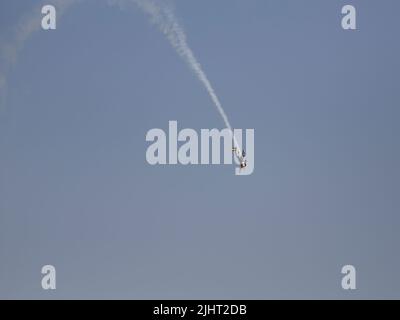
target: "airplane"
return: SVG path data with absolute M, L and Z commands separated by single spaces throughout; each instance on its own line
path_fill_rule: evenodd
M 240 163 L 240 169 L 244 169 L 247 165 L 247 160 L 245 159 L 246 155 L 246 154 L 245 150 L 242 150 L 241 154 L 237 147 L 233 147 L 232 150 L 232 152 L 234 152 L 238 158 Z

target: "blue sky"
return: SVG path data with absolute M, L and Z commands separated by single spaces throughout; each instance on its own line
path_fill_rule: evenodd
M 88 0 L 70 8 L 57 22 L 57 31 L 35 31 L 26 41 L 11 69 L 1 60 L 0 71 L 7 75 L 7 91 L 0 118 L 0 298 L 393 298 L 400 298 L 399 232 L 399 95 L 400 47 L 398 40 L 400 2 L 396 1 L 350 1 L 357 10 L 357 31 L 344 31 L 340 24 L 342 6 L 349 1 L 237 0 L 172 1 L 179 20 L 186 30 L 188 41 L 212 83 L 234 128 L 255 128 L 255 170 L 252 176 L 236 177 L 231 166 L 150 166 L 145 160 L 147 131 L 153 128 L 167 129 L 169 120 L 177 120 L 180 128 L 222 128 L 223 124 L 204 88 L 145 14 L 132 4 L 121 10 L 102 1 Z M 13 42 L 18 21 L 25 16 L 41 18 L 35 7 L 46 2 L 5 0 L 0 2 L 0 40 L 2 45 Z M 357 291 L 349 292 L 341 290 L 341 266 L 352 263 L 357 269 Z M 41 266 L 51 264 L 57 268 L 57 291 L 41 290 Z

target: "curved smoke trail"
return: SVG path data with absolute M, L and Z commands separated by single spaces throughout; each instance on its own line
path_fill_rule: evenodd
M 172 46 L 188 65 L 203 85 L 208 93 L 232 136 L 235 147 L 239 150 L 239 146 L 234 135 L 228 118 L 216 93 L 201 66 L 187 42 L 186 34 L 183 29 L 179 24 L 172 9 L 166 4 L 159 1 L 151 0 L 107 0 L 108 5 L 122 5 L 129 1 L 133 2 L 146 13 L 150 15 L 152 21 L 159 26 L 160 30 L 167 38 Z M 36 31 L 40 30 L 40 25 L 38 22 L 37 14 L 39 11 L 39 7 L 37 7 L 34 14 L 30 14 L 21 20 L 16 29 L 14 41 L 5 46 L 0 46 L 0 59 L 3 63 L 3 68 L 0 68 L 0 97 L 5 96 L 6 82 L 6 75 L 17 59 L 17 55 L 27 39 Z M 57 6 L 57 14 L 60 15 L 66 12 L 73 4 L 81 2 L 83 0 L 53 0 L 53 5 Z
M 239 150 L 239 146 L 233 133 L 232 127 L 219 99 L 208 78 L 187 42 L 186 34 L 183 29 L 179 24 L 171 8 L 166 5 L 160 5 L 152 0 L 133 0 L 140 8 L 152 17 L 152 21 L 158 25 L 176 51 L 186 62 L 193 71 L 197 77 L 204 86 L 207 91 L 224 122 L 226 127 L 229 129 L 232 136 L 235 147 Z
M 7 42 L 0 43 L 0 108 L 2 108 L 5 102 L 7 91 L 7 75 L 17 61 L 18 54 L 23 48 L 25 43 L 33 34 L 41 29 L 41 10 L 42 4 L 35 5 L 33 10 L 21 18 L 11 33 L 13 38 Z M 52 0 L 52 5 L 57 8 L 57 18 L 65 14 L 72 5 L 83 0 Z

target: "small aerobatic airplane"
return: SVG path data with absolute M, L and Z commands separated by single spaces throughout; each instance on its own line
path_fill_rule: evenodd
M 241 153 L 240 151 L 237 147 L 233 147 L 232 150 L 238 158 L 240 163 L 240 169 L 244 169 L 247 165 L 247 160 L 245 159 L 246 155 L 245 149 L 244 151 L 243 149 Z

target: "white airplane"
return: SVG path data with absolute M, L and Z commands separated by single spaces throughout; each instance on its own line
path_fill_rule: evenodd
M 241 153 L 240 151 L 237 147 L 233 147 L 232 150 L 238 158 L 240 163 L 240 169 L 244 169 L 247 165 L 247 160 L 245 159 L 246 153 L 243 149 Z

